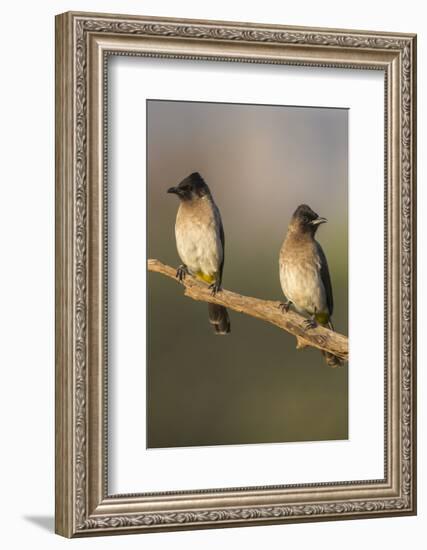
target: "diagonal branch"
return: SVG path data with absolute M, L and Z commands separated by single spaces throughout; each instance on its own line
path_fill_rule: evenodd
M 305 318 L 292 311 L 283 314 L 279 307 L 280 302 L 260 299 L 241 295 L 227 290 L 222 290 L 213 296 L 208 286 L 188 274 L 181 284 L 184 286 L 184 294 L 194 300 L 214 303 L 225 306 L 235 311 L 249 315 L 275 325 L 293 335 L 297 338 L 297 348 L 309 346 L 332 353 L 344 360 L 348 360 L 348 338 L 345 336 L 320 326 L 307 330 L 304 325 Z M 148 259 L 148 271 L 160 273 L 177 281 L 176 276 L 176 269 L 164 264 L 156 259 Z

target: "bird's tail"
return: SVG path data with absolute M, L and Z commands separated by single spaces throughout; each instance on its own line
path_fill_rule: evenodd
M 331 353 L 324 351 L 321 352 L 324 358 L 326 363 L 329 367 L 334 368 L 341 367 L 343 364 L 343 360 L 336 356 Z M 331 330 L 334 330 L 334 328 L 331 321 L 329 320 L 326 326 Z
M 215 304 L 209 303 L 208 302 L 209 321 L 213 327 L 215 334 L 222 335 L 227 334 L 231 332 L 231 328 L 230 321 L 227 309 L 223 306 Z

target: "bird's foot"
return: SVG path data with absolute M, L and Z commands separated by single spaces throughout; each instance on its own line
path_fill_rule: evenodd
M 189 272 L 187 267 L 185 264 L 181 264 L 178 268 L 176 272 L 176 278 L 178 278 L 179 282 L 182 282 L 185 278 L 188 273 L 189 275 Z
M 306 330 L 313 329 L 317 327 L 317 322 L 313 319 L 307 319 L 304 321 L 304 325 Z
M 222 290 L 219 282 L 215 282 L 209 285 L 209 289 L 211 289 L 211 293 L 214 297 L 216 294 L 216 293 Z
M 283 313 L 288 312 L 292 303 L 291 301 L 285 301 L 287 302 L 283 302 L 279 303 L 278 307 L 281 311 Z

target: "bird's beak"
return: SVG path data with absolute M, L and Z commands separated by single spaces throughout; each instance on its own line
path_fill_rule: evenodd
M 167 194 L 168 193 L 178 194 L 179 193 L 177 187 L 171 187 L 167 190 Z
M 311 224 L 316 226 L 317 225 L 324 223 L 327 223 L 327 219 L 322 217 L 318 217 L 312 221 Z

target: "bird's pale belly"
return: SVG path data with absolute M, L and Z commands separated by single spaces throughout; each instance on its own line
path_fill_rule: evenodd
M 291 265 L 285 263 L 281 265 L 280 274 L 280 280 L 283 291 L 288 300 L 292 302 L 297 310 L 304 314 L 316 315 L 321 317 L 325 317 L 324 321 L 319 318 L 319 322 L 328 322 L 329 314 L 327 306 L 325 289 L 318 270 L 309 265 L 302 264 L 289 266 Z
M 222 248 L 221 243 L 213 224 L 205 226 L 198 223 L 177 224 L 176 231 L 176 240 L 178 253 L 182 261 L 188 268 L 191 273 L 208 282 L 213 282 L 220 268 L 222 260 Z

